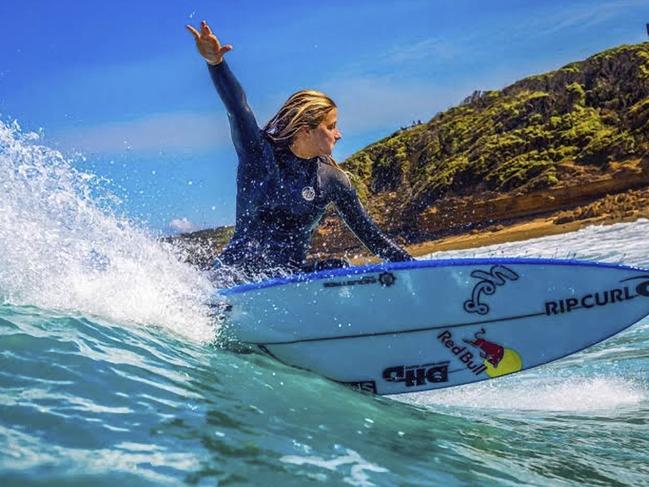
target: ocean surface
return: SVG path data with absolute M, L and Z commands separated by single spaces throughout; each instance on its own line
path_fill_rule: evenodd
M 206 303 L 213 286 L 207 276 L 180 262 L 180 251 L 160 242 L 146 228 L 119 215 L 120 203 L 105 180 L 75 168 L 75 162 L 42 145 L 37 134 L 23 133 L 17 124 L 0 123 L 0 414 L 0 485 L 126 486 L 131 485 L 380 485 L 488 485 L 492 486 L 649 485 L 649 320 L 644 320 L 606 342 L 552 364 L 506 378 L 438 391 L 387 398 L 361 394 L 304 371 L 291 369 L 261 355 L 233 353 L 219 344 L 219 326 Z M 587 229 L 568 234 L 459 252 L 443 252 L 429 257 L 525 256 L 587 259 L 649 267 L 649 220 Z

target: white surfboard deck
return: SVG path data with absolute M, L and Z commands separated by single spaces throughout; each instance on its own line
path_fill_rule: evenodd
M 606 339 L 630 326 L 649 314 L 649 271 L 625 266 L 584 261 L 535 259 L 456 259 L 377 264 L 305 274 L 218 290 L 215 297 L 227 300 L 226 333 L 237 340 L 253 346 L 286 364 L 315 372 L 333 380 L 378 394 L 397 394 L 454 386 L 490 379 L 538 366 L 574 353 Z

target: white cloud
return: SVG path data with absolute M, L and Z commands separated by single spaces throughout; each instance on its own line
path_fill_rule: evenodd
M 195 225 L 185 217 L 182 218 L 178 218 L 174 219 L 169 222 L 169 226 L 171 229 L 180 233 L 188 233 L 194 231 L 199 228 Z
M 553 34 L 570 29 L 580 28 L 578 29 L 592 28 L 613 18 L 622 13 L 627 9 L 635 7 L 646 7 L 646 0 L 628 0 L 624 1 L 617 0 L 601 3 L 588 2 L 573 6 L 567 4 L 564 9 L 559 9 L 553 14 L 545 14 L 541 17 L 531 19 L 527 24 L 521 23 L 518 27 L 519 32 L 523 31 L 531 35 L 546 37 Z M 639 22 L 638 28 L 642 28 L 642 22 Z
M 75 128 L 52 134 L 52 138 L 60 142 L 63 148 L 90 153 L 113 153 L 128 150 L 139 152 L 183 152 L 195 150 L 211 150 L 225 144 L 230 144 L 230 132 L 224 113 L 207 114 L 197 114 L 182 112 L 173 112 L 153 115 L 129 121 L 111 122 L 84 128 Z
M 430 59 L 437 60 L 443 60 L 452 59 L 463 54 L 464 50 L 460 48 L 457 41 L 452 43 L 444 41 L 438 38 L 430 38 L 407 45 L 402 45 L 392 48 L 378 57 L 374 62 L 387 65 L 425 61 Z
M 441 88 L 428 81 L 374 76 L 354 77 L 327 81 L 322 90 L 331 95 L 338 106 L 339 126 L 350 135 L 380 129 L 397 130 L 401 125 L 405 125 L 415 120 L 427 121 L 436 113 L 459 101 L 469 93 L 463 87 Z

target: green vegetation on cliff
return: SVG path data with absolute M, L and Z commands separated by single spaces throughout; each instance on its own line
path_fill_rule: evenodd
M 345 162 L 345 169 L 350 172 L 360 194 L 370 205 L 385 192 L 399 191 L 402 215 L 419 213 L 442 196 L 475 194 L 486 191 L 526 192 L 560 184 L 570 172 L 560 171 L 562 164 L 570 163 L 605 170 L 609 162 L 638 157 L 649 152 L 649 42 L 636 45 L 623 46 L 600 53 L 584 61 L 572 63 L 556 71 L 524 79 L 500 91 L 476 92 L 458 106 L 437 115 L 427 123 L 400 131 L 354 154 Z

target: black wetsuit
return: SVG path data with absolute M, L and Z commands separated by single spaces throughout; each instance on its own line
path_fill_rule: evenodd
M 224 60 L 216 66 L 208 65 L 211 77 L 226 108 L 231 129 L 231 135 L 239 160 L 237 176 L 236 225 L 232 239 L 219 257 L 217 263 L 241 268 L 250 271 L 278 268 L 294 271 L 303 269 L 313 232 L 329 203 L 334 203 L 342 218 L 355 234 L 372 252 L 390 261 L 412 260 L 410 255 L 386 237 L 372 221 L 362 206 L 350 181 L 344 172 L 330 164 L 324 156 L 306 160 L 298 157 L 288 149 L 281 149 L 271 142 L 260 129 L 248 104 L 243 90 Z

